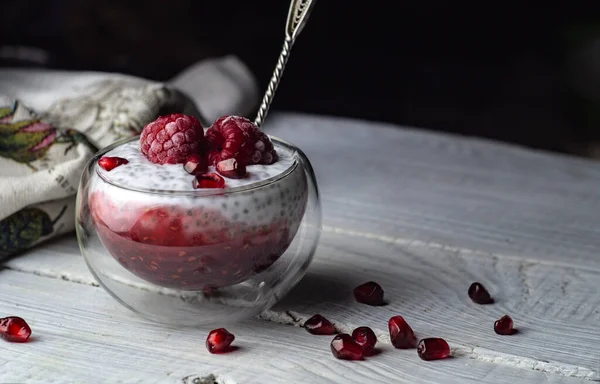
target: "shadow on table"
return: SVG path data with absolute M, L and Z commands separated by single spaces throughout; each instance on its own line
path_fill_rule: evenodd
M 276 307 L 285 308 L 292 310 L 297 310 L 302 307 L 324 301 L 332 303 L 342 303 L 352 301 L 352 288 L 349 283 L 344 283 L 340 281 L 341 276 L 326 275 L 309 271 L 305 276 Z

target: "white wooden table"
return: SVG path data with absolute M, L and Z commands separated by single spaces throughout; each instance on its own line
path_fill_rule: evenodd
M 600 163 L 476 140 L 434 134 L 368 122 L 288 114 L 272 114 L 265 129 L 302 147 L 313 162 L 321 189 L 324 213 L 324 232 L 314 261 L 304 281 L 281 303 L 258 319 L 227 328 L 235 334 L 239 350 L 227 355 L 210 355 L 203 346 L 208 329 L 166 329 L 139 318 L 116 303 L 94 281 L 81 258 L 74 235 L 52 242 L 5 263 L 0 275 L 0 314 L 26 317 L 34 331 L 34 342 L 23 344 L 0 343 L 0 383 L 364 383 L 586 383 L 600 380 Z M 372 327 L 379 336 L 382 353 L 363 362 L 336 361 L 329 349 L 330 337 L 312 336 L 299 326 L 314 313 L 322 313 L 344 331 L 363 324 Z M 405 317 L 419 337 L 441 336 L 451 343 L 454 358 L 441 361 L 422 362 L 414 350 L 395 350 L 389 343 L 386 320 L 397 313 Z M 390 305 L 376 308 L 354 303 L 351 288 L 367 280 L 377 280 L 384 288 Z M 467 288 L 474 280 L 483 282 L 498 302 L 491 306 L 477 306 L 467 298 Z M 493 321 L 506 313 L 512 316 L 520 334 L 500 337 L 493 332 Z

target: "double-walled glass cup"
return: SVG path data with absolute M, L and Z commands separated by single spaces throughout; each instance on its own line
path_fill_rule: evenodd
M 298 148 L 277 138 L 271 138 L 276 150 L 291 155 L 291 165 L 278 174 L 251 184 L 221 189 L 192 189 L 183 191 L 165 189 L 133 188 L 100 169 L 97 160 L 119 146 L 140 138 L 136 137 L 115 144 L 100 151 L 87 165 L 79 186 L 76 211 L 76 226 L 79 245 L 88 267 L 102 287 L 121 303 L 138 314 L 161 323 L 185 326 L 231 323 L 254 316 L 274 305 L 303 277 L 313 257 L 321 232 L 321 209 L 315 176 L 309 161 Z M 128 175 L 136 178 L 134 168 Z

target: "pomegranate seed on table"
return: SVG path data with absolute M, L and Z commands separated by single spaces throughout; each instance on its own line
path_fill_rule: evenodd
M 223 178 L 217 174 L 213 173 L 208 173 L 206 174 L 197 174 L 193 181 L 193 186 L 195 189 L 204 188 L 225 188 L 225 182 Z
M 231 350 L 231 345 L 235 338 L 235 336 L 229 332 L 224 328 L 220 328 L 211 331 L 207 337 L 206 342 L 206 346 L 209 352 L 214 354 L 219 353 L 227 352 Z
M 390 337 L 391 342 L 394 347 L 400 349 L 407 349 L 416 347 L 417 341 L 414 332 L 402 316 L 392 316 L 388 322 L 388 326 Z
M 321 315 L 317 314 L 304 322 L 304 328 L 310 333 L 316 335 L 333 335 L 337 333 L 334 326 L 331 322 Z
M 208 159 L 198 154 L 192 154 L 187 157 L 183 166 L 184 170 L 188 173 L 194 175 L 198 173 L 202 173 L 208 171 Z
M 494 332 L 500 335 L 511 335 L 516 333 L 517 331 L 514 327 L 513 321 L 511 317 L 507 315 L 504 315 L 499 319 L 495 321 L 494 326 Z
M 98 160 L 98 165 L 102 168 L 107 171 L 110 171 L 115 168 L 121 165 L 128 164 L 128 160 L 123 158 L 117 157 L 103 157 Z
M 246 167 L 243 163 L 239 162 L 234 158 L 223 160 L 217 163 L 216 168 L 218 173 L 225 177 L 234 179 L 243 178 L 247 173 Z
M 381 286 L 375 282 L 370 281 L 356 287 L 353 292 L 356 301 L 365 304 L 375 306 L 380 306 L 385 304 L 384 299 L 384 292 Z
M 355 329 L 352 333 L 352 337 L 356 342 L 358 344 L 362 347 L 364 356 L 368 356 L 372 353 L 377 342 L 377 338 L 375 334 L 371 328 L 364 326 L 363 327 L 359 327 Z
M 336 358 L 346 360 L 363 360 L 363 350 L 362 346 L 357 343 L 350 335 L 346 334 L 338 334 L 332 341 L 330 346 L 333 354 Z
M 480 282 L 475 282 L 471 284 L 468 290 L 468 294 L 470 298 L 474 303 L 481 304 L 490 304 L 494 303 L 494 299 L 490 295 L 488 291 Z
M 12 342 L 18 342 L 22 343 L 27 341 L 31 335 L 32 332 L 31 329 L 25 320 L 19 317 L 13 316 L 4 318 L 0 318 L 0 337 L 7 341 Z
M 417 348 L 417 352 L 420 358 L 424 360 L 433 360 L 444 359 L 449 357 L 451 352 L 450 348 L 448 344 L 444 339 L 440 338 L 427 338 L 419 341 Z

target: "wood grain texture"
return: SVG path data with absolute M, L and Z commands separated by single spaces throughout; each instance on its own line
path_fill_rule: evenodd
M 6 261 L 1 265 L 12 270 L 33 274 L 39 276 L 55 278 L 82 284 L 99 286 L 87 267 L 82 256 L 74 234 L 48 240 L 43 246 L 28 250 L 16 257 Z
M 596 347 L 600 341 L 600 290 L 597 283 L 600 279 L 599 272 L 574 266 L 569 268 L 541 263 L 481 256 L 473 253 L 395 244 L 325 232 L 308 274 L 283 302 L 260 317 L 273 322 L 299 326 L 314 313 L 321 313 L 336 323 L 341 330 L 350 331 L 356 326 L 367 325 L 375 329 L 381 341 L 388 342 L 386 320 L 398 313 L 409 321 L 419 336 L 439 336 L 448 339 L 458 356 L 509 367 L 589 380 L 599 379 L 600 352 Z M 74 240 L 66 238 L 49 244 L 43 252 L 33 252 L 26 257 L 15 259 L 7 265 L 9 269 L 90 285 L 96 284 L 84 265 Z M 355 303 L 351 293 L 354 286 L 369 280 L 378 281 L 385 289 L 390 305 L 376 308 Z M 483 282 L 496 298 L 496 304 L 489 306 L 474 305 L 469 299 L 466 290 L 473 281 Z M 509 337 L 496 335 L 493 331 L 493 322 L 507 312 L 513 317 L 521 333 Z
M 600 247 L 600 162 L 530 150 L 481 140 L 401 128 L 393 125 L 326 117 L 274 113 L 264 127 L 268 133 L 285 138 L 301 147 L 313 163 L 322 193 L 325 225 L 346 229 L 373 236 L 386 236 L 404 242 L 420 242 L 527 258 L 541 259 L 566 264 L 577 263 L 597 267 Z
M 345 362 L 334 359 L 329 350 L 330 337 L 313 336 L 300 328 L 283 326 L 262 321 L 252 321 L 229 328 L 237 337 L 236 342 L 240 349 L 228 355 L 211 355 L 204 349 L 205 329 L 169 329 L 156 326 L 138 318 L 116 304 L 102 289 L 29 274 L 5 270 L 0 273 L 0 313 L 18 312 L 28 319 L 34 331 L 33 341 L 25 344 L 0 343 L 0 382 L 44 383 L 193 383 L 196 378 L 206 379 L 206 383 L 324 383 L 480 383 L 509 384 L 521 382 L 579 383 L 576 379 L 498 365 L 462 357 L 436 362 L 422 362 L 413 351 L 400 351 L 383 344 L 380 354 L 364 362 Z
M 541 263 L 519 262 L 497 258 L 483 258 L 473 254 L 411 246 L 398 246 L 375 241 L 325 234 L 322 239 L 317 257 L 306 277 L 286 299 L 264 316 L 274 321 L 286 322 L 285 314 L 295 319 L 292 323 L 300 324 L 315 313 L 320 313 L 336 323 L 341 330 L 350 331 L 355 327 L 365 325 L 371 326 L 383 341 L 388 339 L 386 322 L 392 315 L 401 315 L 413 326 L 418 337 L 440 336 L 450 342 L 457 352 L 470 358 L 545 372 L 591 380 L 599 379 L 600 350 L 596 347 L 600 341 L 600 275 L 597 271 L 549 266 Z M 389 303 L 382 307 L 372 307 L 356 303 L 352 296 L 352 288 L 369 280 L 377 281 L 384 287 Z M 468 286 L 475 281 L 480 281 L 489 289 L 496 300 L 494 305 L 477 305 L 471 302 L 467 294 Z M 492 324 L 505 313 L 512 316 L 520 332 L 510 337 L 495 335 Z
M 45 375 L 60 383 L 61 372 L 76 380 L 90 382 L 90 372 L 103 372 L 101 367 L 116 367 L 101 379 L 136 382 L 136 370 L 148 370 L 143 382 L 191 382 L 197 377 L 216 377 L 218 383 L 288 382 L 485 383 L 587 382 L 600 380 L 600 269 L 600 168 L 596 162 L 538 152 L 471 139 L 439 135 L 360 121 L 274 113 L 265 126 L 267 132 L 294 142 L 307 153 L 317 173 L 324 208 L 324 233 L 309 274 L 283 302 L 262 316 L 263 321 L 252 321 L 239 326 L 240 341 L 253 347 L 226 359 L 207 357 L 198 332 L 162 329 L 131 316 L 95 284 L 80 255 L 74 237 L 59 239 L 4 263 L 8 270 L 0 271 L 0 313 L 15 309 L 37 322 L 50 342 L 26 344 L 27 354 L 19 354 L 15 345 L 0 344 L 0 355 L 12 356 L 0 366 L 0 382 L 6 381 L 4 364 L 25 383 Z M 384 344 L 384 353 L 367 363 L 351 364 L 331 359 L 327 340 L 311 336 L 299 328 L 276 326 L 272 322 L 298 326 L 315 312 L 329 317 L 342 331 L 365 324 L 374 328 Z M 394 351 L 387 342 L 386 320 L 395 313 L 405 316 L 419 336 L 441 336 L 451 342 L 456 358 L 434 364 L 421 362 L 413 352 Z M 371 279 L 381 282 L 391 303 L 375 309 L 353 302 L 352 287 Z M 472 281 L 484 282 L 498 301 L 493 307 L 471 304 L 465 292 Z M 493 321 L 505 313 L 511 314 L 521 333 L 507 338 L 493 334 Z M 51 326 L 58 316 L 64 329 Z M 36 369 L 28 357 L 37 359 Z

